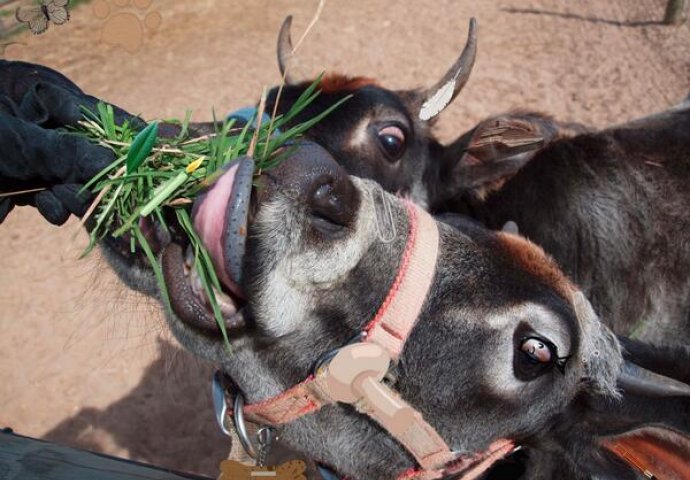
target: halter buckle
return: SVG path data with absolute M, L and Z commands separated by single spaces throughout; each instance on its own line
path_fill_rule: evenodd
M 213 374 L 212 381 L 212 394 L 214 409 L 216 420 L 222 432 L 226 435 L 231 437 L 233 435 L 226 425 L 228 405 L 226 395 L 227 388 L 226 390 L 227 379 L 225 375 L 222 371 L 218 370 Z

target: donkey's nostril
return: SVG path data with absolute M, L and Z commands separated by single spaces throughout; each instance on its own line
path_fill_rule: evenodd
M 315 226 L 320 229 L 326 228 L 331 232 L 347 225 L 351 218 L 351 210 L 347 205 L 347 197 L 342 190 L 337 188 L 336 182 L 331 179 L 322 183 L 315 189 L 311 199 L 310 205 L 311 213 L 315 220 Z
M 317 232 L 329 236 L 345 232 L 354 223 L 360 203 L 359 191 L 344 168 L 340 166 L 329 152 L 315 143 L 305 142 L 296 145 L 288 157 L 271 173 L 264 175 L 272 177 L 264 198 L 269 199 L 272 194 L 279 193 L 281 198 L 288 204 L 297 207 L 311 228 Z
M 318 187 L 314 193 L 313 198 L 313 205 L 316 211 L 322 209 L 328 211 L 328 210 L 336 207 L 337 200 L 333 194 L 333 187 L 332 183 L 325 183 Z

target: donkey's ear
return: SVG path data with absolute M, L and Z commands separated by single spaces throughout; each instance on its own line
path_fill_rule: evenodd
M 619 377 L 620 400 L 592 410 L 587 421 L 593 430 L 595 456 L 600 459 L 600 470 L 610 473 L 623 466 L 637 474 L 636 478 L 649 478 L 679 480 L 690 479 L 690 403 L 690 385 L 648 369 L 644 369 L 627 359 Z M 676 365 L 682 370 L 688 362 L 681 359 Z M 613 478 L 628 478 L 613 474 Z
M 638 480 L 643 478 L 672 479 L 690 479 L 690 386 L 672 371 L 684 372 L 690 362 L 690 349 L 681 348 L 673 349 L 655 347 L 618 337 L 600 321 L 591 305 L 580 291 L 574 291 L 571 299 L 581 332 L 577 356 L 583 364 L 579 373 L 580 391 L 552 429 L 541 441 L 545 444 L 553 442 L 569 459 L 574 470 L 595 478 Z M 675 355 L 672 363 L 663 357 L 669 354 Z
M 499 189 L 525 165 L 529 162 L 540 149 L 558 136 L 558 129 L 556 123 L 547 117 L 535 114 L 524 114 L 516 113 L 491 118 L 484 121 L 445 148 L 442 161 L 442 177 L 448 183 L 440 186 L 444 201 L 466 193 L 480 200 L 484 199 L 488 194 Z
M 601 438 L 600 446 L 625 463 L 633 470 L 647 478 L 685 480 L 690 478 L 690 437 L 668 428 L 652 426 L 637 429 L 618 435 Z
M 625 339 L 620 339 L 625 359 L 618 374 L 618 398 L 596 395 L 583 404 L 580 411 L 582 416 L 572 430 L 571 442 L 581 440 L 587 436 L 591 439 L 591 450 L 575 459 L 579 467 L 603 478 L 626 478 L 690 479 L 690 385 L 680 380 L 684 373 L 690 360 L 690 350 L 683 348 L 663 348 Z M 677 375 L 666 357 L 667 353 L 675 353 L 673 361 Z

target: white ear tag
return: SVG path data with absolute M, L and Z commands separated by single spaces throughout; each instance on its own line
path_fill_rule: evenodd
M 451 81 L 447 83 L 434 94 L 431 98 L 424 102 L 420 110 L 419 117 L 421 120 L 426 121 L 432 118 L 442 111 L 452 100 L 453 95 L 457 78 L 460 72 L 459 70 Z

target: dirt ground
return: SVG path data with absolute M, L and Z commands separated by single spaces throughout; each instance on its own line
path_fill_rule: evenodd
M 18 209 L 0 226 L 0 251 L 4 252 L 0 280 L 0 427 L 8 425 L 20 433 L 179 469 L 214 475 L 229 446 L 216 427 L 212 415 L 209 382 L 212 367 L 182 351 L 169 336 L 156 306 L 124 288 L 96 254 L 85 260 L 76 259 L 87 238 L 74 221 L 63 228 L 50 227 L 31 209 Z M 301 68 L 309 76 L 328 69 L 376 77 L 386 86 L 400 89 L 433 84 L 454 60 L 463 46 L 470 15 L 479 21 L 479 56 L 469 85 L 438 122 L 441 137 L 450 140 L 486 116 L 515 108 L 538 109 L 563 119 L 602 127 L 672 106 L 690 92 L 690 23 L 675 27 L 660 26 L 665 0 L 498 0 L 330 1 L 300 53 Z M 305 28 L 318 2 L 310 0 L 199 0 L 189 1 L 137 0 L 127 7 L 128 0 L 98 0 L 76 6 L 67 25 L 53 26 L 43 36 L 19 35 L 5 51 L 5 57 L 40 63 L 63 71 L 86 91 L 148 118 L 183 116 L 186 109 L 194 109 L 197 120 L 211 119 L 211 107 L 222 113 L 256 102 L 262 87 L 279 81 L 275 57 L 275 38 L 284 16 L 294 14 L 293 39 Z

